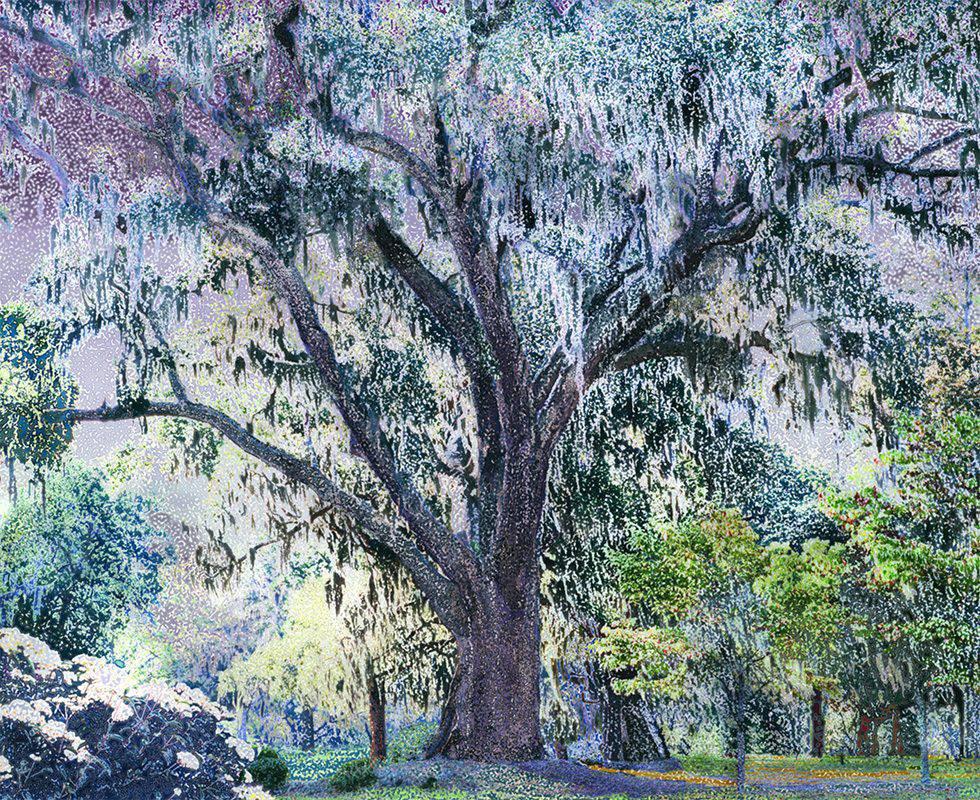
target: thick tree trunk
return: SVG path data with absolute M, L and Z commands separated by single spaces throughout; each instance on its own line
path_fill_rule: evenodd
M 635 763 L 664 760 L 671 756 L 661 729 L 647 716 L 644 699 L 639 695 L 618 695 L 613 689 L 612 677 L 604 670 L 597 668 L 594 673 L 596 685 L 594 693 L 598 695 L 601 730 L 600 752 L 605 761 Z
M 368 669 L 368 709 L 370 740 L 370 758 L 372 763 L 376 764 L 385 760 L 387 756 L 386 729 L 386 705 L 384 687 L 377 677 L 373 669 Z
M 450 693 L 444 708 L 439 730 L 428 754 L 479 760 L 530 760 L 540 758 L 544 749 L 539 717 L 540 697 L 540 644 L 539 621 L 536 613 L 532 618 L 499 616 L 489 624 L 485 622 L 475 627 L 471 635 L 457 638 L 458 659 Z
M 824 699 L 822 690 L 815 688 L 811 701 L 811 746 L 810 753 L 812 757 L 820 758 L 824 755 L 825 743 L 825 722 Z
M 505 430 L 505 463 L 501 485 L 492 513 L 494 524 L 493 542 L 485 543 L 489 557 L 484 563 L 486 570 L 480 585 L 466 587 L 468 619 L 464 629 L 453 631 L 457 647 L 457 666 L 437 734 L 429 750 L 430 755 L 440 754 L 455 758 L 522 761 L 542 758 L 544 750 L 539 714 L 541 667 L 540 614 L 540 531 L 547 484 L 547 456 L 537 451 L 537 443 L 523 436 L 530 435 L 517 424 L 514 430 Z

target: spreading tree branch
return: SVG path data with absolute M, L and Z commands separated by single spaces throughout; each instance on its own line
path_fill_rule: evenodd
M 332 339 L 321 323 L 312 294 L 292 259 L 281 257 L 266 241 L 247 226 L 226 215 L 212 214 L 209 219 L 214 227 L 258 257 L 265 276 L 277 297 L 285 304 L 307 352 L 329 390 L 357 448 L 361 451 L 422 547 L 452 579 L 474 581 L 478 572 L 478 565 L 471 551 L 436 518 L 416 487 L 413 478 L 400 468 L 392 448 L 376 416 L 368 409 L 350 383 L 336 356 Z
M 66 415 L 69 422 L 109 422 L 154 417 L 182 418 L 208 425 L 245 452 L 296 483 L 312 490 L 324 505 L 338 510 L 354 523 L 368 545 L 391 552 L 413 577 L 439 615 L 450 624 L 466 624 L 463 601 L 457 589 L 419 548 L 393 526 L 380 518 L 369 504 L 344 491 L 312 464 L 277 446 L 261 440 L 225 413 L 211 407 L 190 401 L 138 401 L 131 404 L 111 406 L 104 405 L 95 409 L 70 409 Z
M 499 492 L 502 480 L 502 464 L 500 420 L 495 395 L 495 378 L 491 370 L 482 330 L 472 308 L 424 265 L 403 240 L 390 227 L 385 219 L 379 216 L 369 230 L 385 260 L 412 290 L 415 296 L 458 347 L 470 379 L 470 387 L 476 413 L 479 444 L 479 500 L 481 537 L 487 538 L 493 528 L 493 493 Z
M 718 201 L 712 179 L 706 177 L 698 187 L 695 209 L 690 223 L 669 247 L 656 272 L 637 273 L 633 281 L 626 281 L 586 318 L 582 364 L 573 364 L 567 358 L 557 378 L 539 381 L 541 390 L 538 418 L 542 439 L 549 447 L 555 443 L 584 394 L 597 380 L 613 368 L 618 359 L 640 343 L 646 334 L 662 321 L 675 290 L 696 273 L 707 255 L 718 248 L 740 245 L 752 239 L 763 219 L 763 213 L 755 208 L 748 188 L 749 176 L 743 172 L 739 177 L 729 200 L 723 203 Z

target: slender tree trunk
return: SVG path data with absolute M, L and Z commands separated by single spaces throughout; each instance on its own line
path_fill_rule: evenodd
M 6 456 L 6 462 L 8 474 L 8 498 L 11 506 L 16 505 L 18 498 L 18 492 L 16 479 L 15 460 L 13 456 Z
M 311 751 L 315 748 L 316 742 L 316 733 L 314 712 L 312 707 L 305 707 L 303 714 L 305 724 L 306 744 L 305 750 Z
M 248 740 L 248 719 L 251 706 L 251 702 L 247 702 L 242 705 L 242 710 L 238 733 L 238 738 L 244 740 Z
M 958 728 L 958 744 L 957 759 L 960 760 L 966 757 L 967 742 L 966 741 L 966 704 L 964 690 L 958 686 L 953 686 L 953 690 L 954 702 L 956 707 Z
M 746 695 L 744 682 L 740 680 L 736 688 L 735 709 L 736 749 L 736 776 L 737 792 L 740 797 L 745 796 L 746 784 Z
M 901 722 L 902 708 L 895 706 L 892 711 L 892 723 L 891 738 L 890 755 L 896 756 L 900 756 L 904 755 L 904 748 L 901 736 Z
M 376 764 L 385 760 L 387 756 L 386 729 L 386 703 L 384 686 L 375 673 L 373 669 L 369 667 L 368 672 L 369 727 L 370 733 L 370 758 L 372 763 Z
M 556 759 L 561 760 L 568 760 L 568 752 L 567 745 L 563 742 L 556 740 L 552 744 Z
M 964 754 L 966 758 L 975 758 L 980 756 L 980 695 L 973 689 L 969 687 L 962 687 L 964 698 L 964 735 L 965 743 Z
M 812 757 L 820 758 L 824 755 L 825 743 L 825 722 L 824 699 L 822 690 L 818 689 L 814 689 L 811 701 L 811 746 L 810 753 Z
M 856 754 L 860 756 L 869 756 L 871 753 L 871 742 L 873 731 L 872 721 L 868 712 L 862 709 L 858 715 L 858 726 L 856 742 Z
M 920 742 L 920 763 L 921 781 L 925 786 L 930 783 L 929 745 L 929 735 L 928 690 L 922 686 L 918 691 L 917 696 Z

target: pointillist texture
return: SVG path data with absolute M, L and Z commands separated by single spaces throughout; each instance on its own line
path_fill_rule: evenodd
M 254 753 L 251 745 L 221 734 L 218 724 L 224 712 L 201 693 L 182 685 L 172 688 L 159 683 L 136 685 L 122 669 L 96 658 L 81 655 L 66 663 L 40 641 L 10 629 L 0 629 L 0 733 L 5 749 L 0 771 L 4 781 L 4 797 L 27 798 L 67 795 L 82 798 L 177 796 L 259 800 L 269 797 L 259 789 L 245 786 L 245 770 Z M 34 761 L 29 769 L 24 769 L 23 760 Z
M 541 781 L 611 792 L 669 791 L 684 774 L 707 787 L 778 784 L 754 771 L 755 755 L 916 756 L 922 782 L 932 780 L 930 754 L 971 757 L 980 749 L 980 567 L 973 542 L 980 510 L 980 344 L 973 329 L 980 169 L 980 8 L 973 2 L 830 0 L 0 0 L 0 438 L 8 490 L 0 536 L 0 618 L 62 653 L 111 656 L 138 680 L 187 681 L 234 713 L 224 724 L 312 773 L 303 786 L 325 792 L 331 780 L 481 788 L 482 774 L 456 761 L 520 762 Z M 392 767 L 388 732 L 427 731 L 407 766 Z M 189 760 L 169 749 L 146 770 L 176 770 Z M 0 772 L 0 786 L 30 772 L 30 757 Z M 416 760 L 448 758 L 445 775 Z

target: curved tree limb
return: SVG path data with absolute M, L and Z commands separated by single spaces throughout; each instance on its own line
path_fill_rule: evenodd
M 449 624 L 465 625 L 465 613 L 462 599 L 453 583 L 440 573 L 435 564 L 413 543 L 393 526 L 380 518 L 369 504 L 344 491 L 315 466 L 279 447 L 258 438 L 225 413 L 211 407 L 193 402 L 144 401 L 129 405 L 103 406 L 93 409 L 70 409 L 67 413 L 68 422 L 110 422 L 152 417 L 177 417 L 208 425 L 245 452 L 293 481 L 314 491 L 322 503 L 341 512 L 352 521 L 372 545 L 390 551 L 418 583 L 435 610 Z
M 265 276 L 277 297 L 285 304 L 306 350 L 327 387 L 356 445 L 361 451 L 424 550 L 454 580 L 476 581 L 479 570 L 478 564 L 469 548 L 437 519 L 414 484 L 414 480 L 400 468 L 390 443 L 375 416 L 366 408 L 350 385 L 336 356 L 332 339 L 321 322 L 309 287 L 294 263 L 283 258 L 263 239 L 246 226 L 224 214 L 212 213 L 209 218 L 212 225 L 258 257 Z
M 724 204 L 718 202 L 711 182 L 706 179 L 700 185 L 693 220 L 667 250 L 656 273 L 637 273 L 632 281 L 626 281 L 587 317 L 582 364 L 565 363 L 559 374 L 549 381 L 550 389 L 539 398 L 538 419 L 542 440 L 550 447 L 554 444 L 577 407 L 582 396 L 596 381 L 613 368 L 617 359 L 640 343 L 648 332 L 661 322 L 675 290 L 695 274 L 708 254 L 718 248 L 743 244 L 753 238 L 765 215 L 754 207 L 748 188 L 748 174 L 741 174 L 730 199 Z
M 472 308 L 442 281 L 425 267 L 400 236 L 393 232 L 385 219 L 379 216 L 369 231 L 386 261 L 410 288 L 418 299 L 458 346 L 470 379 L 470 387 L 476 413 L 479 444 L 479 526 L 481 539 L 487 539 L 493 531 L 495 506 L 493 495 L 500 490 L 502 481 L 501 424 L 495 396 L 495 381 L 482 331 Z

